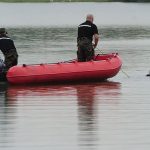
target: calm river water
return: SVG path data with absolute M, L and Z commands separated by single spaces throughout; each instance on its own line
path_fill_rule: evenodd
M 76 45 L 77 25 L 84 21 L 85 14 L 91 12 L 95 15 L 95 22 L 98 26 L 101 39 L 96 53 L 105 53 L 118 52 L 122 59 L 123 63 L 122 69 L 117 76 L 105 82 L 69 84 L 63 85 L 14 86 L 0 82 L 0 150 L 93 150 L 150 150 L 150 78 L 146 76 L 150 69 L 150 22 L 149 18 L 150 10 L 150 4 L 106 3 L 71 3 L 23 4 L 0 3 L 0 16 L 1 20 L 0 25 L 6 27 L 10 36 L 14 39 L 19 55 L 19 64 L 31 64 L 53 62 L 63 61 L 76 58 Z

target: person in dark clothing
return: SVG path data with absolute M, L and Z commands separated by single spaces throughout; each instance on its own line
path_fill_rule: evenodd
M 89 14 L 88 16 L 87 14 L 86 21 L 78 26 L 78 30 L 77 45 L 78 46 L 77 57 L 79 62 L 89 61 L 93 59 L 94 55 L 94 50 L 96 47 L 98 43 L 99 39 L 99 35 L 97 27 L 93 22 L 94 18 L 93 15 Z M 93 42 L 95 43 L 92 43 Z
M 9 68 L 18 64 L 18 54 L 15 46 L 13 41 L 9 36 L 8 38 L 7 33 L 5 29 L 6 28 L 0 28 L 0 49 L 2 52 L 4 56 L 4 60 L 5 58 L 4 62 L 6 66 L 6 69 L 10 69 Z

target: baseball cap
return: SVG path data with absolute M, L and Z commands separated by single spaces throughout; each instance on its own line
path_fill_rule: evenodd
M 7 34 L 6 30 L 4 29 L 6 28 L 0 28 L 0 34 L 2 34 L 6 33 Z

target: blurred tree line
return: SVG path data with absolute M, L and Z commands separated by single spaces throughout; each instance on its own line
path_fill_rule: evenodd
M 136 4 L 136 2 L 140 3 L 145 2 L 150 2 L 150 0 L 0 0 L 0 2 L 135 2 Z
M 113 0 L 111 1 L 118 2 L 150 2 L 150 0 Z

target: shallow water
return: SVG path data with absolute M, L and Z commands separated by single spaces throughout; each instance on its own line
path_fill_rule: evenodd
M 132 24 L 123 26 L 119 24 L 114 26 L 98 25 L 101 39 L 95 53 L 101 53 L 118 52 L 123 61 L 122 69 L 117 76 L 105 82 L 94 82 L 58 85 L 16 86 L 12 86 L 5 83 L 0 83 L 0 150 L 42 150 L 68 150 L 72 149 L 77 150 L 134 150 L 150 150 L 150 101 L 149 103 L 150 96 L 149 92 L 150 86 L 149 82 L 150 78 L 145 76 L 150 71 L 150 26 L 144 24 L 132 25 Z M 76 27 L 66 26 L 59 24 L 59 27 L 38 26 L 38 27 L 33 26 L 31 27 L 27 26 L 23 27 L 19 25 L 15 26 L 8 24 L 8 34 L 14 39 L 19 55 L 19 64 L 31 64 L 53 62 L 63 61 L 76 58 Z M 125 5 L 128 9 L 132 6 L 135 8 L 140 7 L 144 7 L 142 14 L 143 20 L 148 11 L 149 4 L 116 4 L 119 10 Z M 21 4 L 2 4 L 20 9 Z M 107 9 L 110 8 L 113 4 L 97 4 L 104 7 Z M 65 4 L 56 4 L 63 8 Z M 112 11 L 111 15 L 115 15 L 116 11 Z M 47 5 L 43 4 L 38 6 L 42 7 Z M 32 6 L 37 7 L 37 5 L 32 4 Z M 97 6 L 95 2 L 93 7 Z M 73 8 L 77 6 L 74 3 Z

